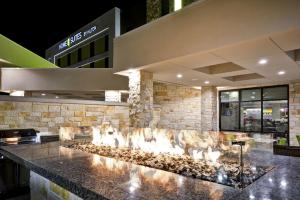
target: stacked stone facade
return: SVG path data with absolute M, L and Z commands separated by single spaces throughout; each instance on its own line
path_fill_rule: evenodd
M 289 123 L 290 133 L 289 131 L 290 145 L 293 146 L 299 146 L 299 144 L 297 140 L 296 135 L 300 135 L 300 83 L 294 83 L 289 85 Z
M 174 11 L 174 0 L 147 0 L 147 22 L 149 22 L 153 20 L 157 19 L 163 15 L 162 10 L 162 3 L 163 3 L 167 4 L 168 8 L 168 13 L 170 13 Z M 182 7 L 184 7 L 198 0 L 182 0 Z M 166 14 L 165 12 L 164 14 Z M 163 1 L 165 2 L 162 2 Z
M 129 108 L 130 126 L 132 127 L 139 128 L 150 127 L 151 125 L 152 120 L 153 116 L 153 74 L 149 72 L 143 71 L 135 71 L 130 74 L 129 79 L 129 99 L 128 97 Z
M 158 18 L 161 16 L 161 0 L 147 0 L 147 22 L 149 22 Z
M 181 86 L 173 84 L 169 84 L 156 82 L 154 84 L 154 104 L 156 105 L 154 111 L 154 120 L 158 128 L 183 129 L 188 129 L 201 130 L 201 90 L 196 89 L 189 87 Z
M 202 131 L 206 131 L 217 130 L 217 118 L 218 120 L 217 113 L 217 91 L 216 87 L 212 86 L 203 86 L 201 90 L 202 95 L 201 98 L 201 106 L 202 104 L 201 115 L 202 118 L 201 123 Z
M 121 130 L 127 129 L 129 125 L 129 110 L 127 104 L 123 106 L 119 105 L 96 105 L 76 104 L 54 103 L 25 102 L 10 101 L 0 101 L 0 129 L 23 128 L 34 128 L 40 131 L 44 131 L 58 133 L 59 127 L 62 126 L 85 126 L 100 125 L 104 121 L 110 121 L 113 125 L 115 127 Z

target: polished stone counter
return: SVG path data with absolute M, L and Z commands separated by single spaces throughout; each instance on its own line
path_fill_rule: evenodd
M 263 165 L 271 165 L 275 167 L 272 171 L 263 176 L 243 190 L 237 190 L 233 188 L 215 183 L 185 177 L 176 174 L 112 159 L 67 148 L 60 146 L 58 142 L 54 143 L 1 147 L 1 153 L 15 161 L 23 164 L 33 171 L 50 180 L 84 199 L 216 199 L 266 199 L 299 199 L 300 195 L 300 158 L 273 155 L 271 151 L 259 150 L 254 150 L 245 157 L 258 164 Z
M 1 153 L 15 161 L 25 165 L 31 170 L 57 184 L 84 199 L 225 199 L 238 193 L 239 191 L 227 186 L 201 180 L 184 177 L 173 173 L 137 165 L 75 150 L 60 146 L 58 142 L 54 143 L 1 147 Z

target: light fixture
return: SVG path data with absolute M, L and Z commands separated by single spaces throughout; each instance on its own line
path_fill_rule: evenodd
M 182 78 L 184 76 L 181 74 L 177 74 L 177 78 Z
M 47 94 L 43 93 L 40 95 L 44 96 Z
M 58 96 L 54 97 L 57 99 L 60 97 Z
M 128 74 L 132 74 L 132 73 L 136 72 L 136 69 L 131 68 L 127 70 Z
M 208 81 L 203 82 L 206 84 L 207 84 L 211 83 Z
M 174 0 L 174 11 L 176 11 L 182 8 L 182 0 Z
M 199 90 L 201 90 L 202 87 L 200 86 L 195 86 L 192 88 Z
M 25 92 L 23 91 L 12 91 L 14 92 L 10 92 L 10 96 L 24 96 Z
M 270 181 L 268 182 L 273 182 L 272 178 L 267 179 Z
M 285 180 L 281 180 L 280 184 L 282 187 L 286 187 L 287 186 L 287 182 Z
M 269 61 L 266 59 L 261 59 L 257 62 L 261 65 L 263 65 L 267 63 Z
M 278 75 L 284 75 L 286 72 L 282 70 L 283 71 L 280 71 L 279 70 Z

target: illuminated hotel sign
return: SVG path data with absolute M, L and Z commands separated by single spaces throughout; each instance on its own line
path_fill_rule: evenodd
M 96 26 L 92 26 L 92 27 L 85 31 L 81 31 L 77 33 L 66 39 L 66 40 L 59 44 L 59 50 L 62 50 L 71 46 L 75 43 L 82 40 L 86 38 L 96 31 L 97 27 Z

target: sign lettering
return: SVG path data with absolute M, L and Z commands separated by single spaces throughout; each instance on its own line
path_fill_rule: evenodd
M 61 50 L 67 48 L 68 48 L 74 44 L 87 37 L 96 31 L 97 28 L 98 27 L 94 26 L 92 27 L 87 30 L 82 32 L 82 31 L 75 34 L 70 37 L 61 43 L 59 45 L 59 50 Z

